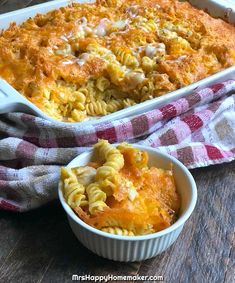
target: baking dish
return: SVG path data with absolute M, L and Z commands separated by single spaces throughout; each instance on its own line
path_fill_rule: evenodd
M 129 116 L 134 115 L 148 111 L 154 108 L 162 106 L 163 104 L 187 95 L 196 89 L 200 89 L 214 83 L 235 78 L 235 67 L 231 67 L 227 69 L 200 81 L 162 96 L 136 105 L 128 108 L 100 118 L 78 123 L 73 123 L 73 125 L 79 124 L 81 126 L 89 125 L 105 121 L 109 121 L 122 118 Z M 10 111 L 19 111 L 31 113 L 57 123 L 64 124 L 65 122 L 56 121 L 52 118 L 49 117 L 10 86 L 7 82 L 0 80 L 0 113 L 6 113 Z M 70 1 L 58 0 L 60 1 L 53 1 L 39 5 L 20 10 L 5 14 L 0 16 L 0 28 L 6 28 L 13 19 L 19 24 L 28 18 L 33 16 L 38 13 L 45 13 L 51 10 L 67 5 Z M 235 23 L 235 5 L 229 2 L 214 0 L 201 1 L 197 0 L 191 0 L 190 2 L 196 7 L 205 9 L 213 16 L 218 17 L 218 16 L 223 18 L 231 23 Z M 87 2 L 93 2 L 80 0 L 81 1 L 73 1 L 82 3 Z
M 135 147 L 148 153 L 149 157 L 149 166 L 156 166 L 165 169 L 169 169 L 169 164 L 173 163 L 173 172 L 176 184 L 177 190 L 180 196 L 181 206 L 178 220 L 169 227 L 161 231 L 151 234 L 140 236 L 123 236 L 110 234 L 94 228 L 81 220 L 70 207 L 66 202 L 63 195 L 61 182 L 60 181 L 58 191 L 60 201 L 67 215 L 71 228 L 78 239 L 82 244 L 95 253 L 101 256 L 112 260 L 128 262 L 129 261 L 141 261 L 155 256 L 164 251 L 174 243 L 180 234 L 185 223 L 192 213 L 195 207 L 197 198 L 197 190 L 195 182 L 190 172 L 180 161 L 169 155 L 147 146 L 141 146 L 137 144 L 131 144 Z M 67 167 L 71 168 L 85 165 L 90 161 L 96 160 L 96 159 L 91 150 L 78 156 L 69 163 Z

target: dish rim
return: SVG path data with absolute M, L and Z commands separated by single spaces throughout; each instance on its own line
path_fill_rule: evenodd
M 90 232 L 110 239 L 129 241 L 141 241 L 159 238 L 176 230 L 180 227 L 184 225 L 184 224 L 188 219 L 192 213 L 196 205 L 197 199 L 197 187 L 194 179 L 192 175 L 185 165 L 178 160 L 174 157 L 157 149 L 148 146 L 140 145 L 134 143 L 133 146 L 139 149 L 143 150 L 147 150 L 149 154 L 156 154 L 173 162 L 173 164 L 181 169 L 188 179 L 191 186 L 190 198 L 188 206 L 176 221 L 175 223 L 165 229 L 161 230 L 161 231 L 150 234 L 138 236 L 124 236 L 116 235 L 104 232 L 91 226 L 83 221 L 79 217 L 66 202 L 63 195 L 61 181 L 59 181 L 58 190 L 59 199 L 61 204 L 67 215 L 75 221 L 77 225 L 79 225 Z M 71 168 L 79 164 L 76 164 L 80 158 L 91 155 L 92 149 L 79 155 L 72 160 L 66 167 Z M 115 146 L 120 143 L 116 143 Z

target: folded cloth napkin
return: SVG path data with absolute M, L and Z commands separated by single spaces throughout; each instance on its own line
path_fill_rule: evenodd
M 71 124 L 61 125 L 31 115 L 20 113 L 11 113 L 0 115 L 0 208 L 15 211 L 26 211 L 40 206 L 52 200 L 57 198 L 57 187 L 59 176 L 60 166 L 65 165 L 78 155 L 86 150 L 100 138 L 115 142 L 128 141 L 154 147 L 175 157 L 185 164 L 189 168 L 195 168 L 234 160 L 235 156 L 235 94 L 235 81 L 230 80 L 204 89 L 177 100 L 160 108 L 139 115 L 110 122 L 104 122 L 84 127 Z

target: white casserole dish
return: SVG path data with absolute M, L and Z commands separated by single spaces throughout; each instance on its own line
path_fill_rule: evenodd
M 150 147 L 142 146 L 135 144 L 131 144 L 135 147 L 145 151 L 149 154 L 149 167 L 154 166 L 168 170 L 171 162 L 173 165 L 173 172 L 176 184 L 177 190 L 180 196 L 181 205 L 180 208 L 179 217 L 175 223 L 166 229 L 159 232 L 142 236 L 122 236 L 105 233 L 90 226 L 81 220 L 74 212 L 66 202 L 63 196 L 61 181 L 58 189 L 60 201 L 67 215 L 71 228 L 78 239 L 83 245 L 95 253 L 101 256 L 112 260 L 128 262 L 129 261 L 141 261 L 155 256 L 164 251 L 174 243 L 182 230 L 185 223 L 193 211 L 196 204 L 197 196 L 197 190 L 195 182 L 190 172 L 183 164 L 173 157 Z M 71 168 L 85 165 L 90 161 L 97 160 L 90 150 L 80 155 L 70 162 L 67 167 Z
M 167 103 L 187 95 L 196 89 L 201 89 L 215 83 L 231 79 L 235 79 L 235 66 L 234 66 L 227 69 L 195 83 L 180 89 L 156 98 L 116 112 L 100 118 L 78 123 L 73 123 L 73 125 L 79 124 L 79 126 L 84 126 L 99 123 L 105 121 L 110 121 L 146 112 Z M 68 124 L 65 122 L 60 122 L 48 116 L 37 107 L 30 102 L 23 96 L 13 88 L 4 80 L 0 79 L 0 113 L 6 113 L 15 111 L 35 114 L 35 115 L 57 123 L 58 124 Z M 71 3 L 73 1 L 63 0 L 56 0 L 23 9 L 0 15 L 0 29 L 4 29 L 8 27 L 11 22 L 14 21 L 19 24 L 29 18 L 34 16 L 38 13 L 45 13 L 49 11 Z M 210 14 L 215 17 L 221 17 L 230 23 L 235 24 L 235 2 L 233 5 L 232 1 L 220 0 L 192 0 L 188 1 L 195 7 L 205 9 Z M 90 0 L 78 0 L 73 2 L 78 2 L 82 3 L 87 2 L 94 2 Z

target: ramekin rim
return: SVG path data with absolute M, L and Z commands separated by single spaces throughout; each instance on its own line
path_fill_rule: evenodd
M 137 236 L 124 236 L 107 233 L 93 227 L 81 220 L 66 202 L 63 195 L 61 188 L 61 181 L 59 182 L 58 191 L 59 199 L 63 208 L 69 217 L 71 218 L 79 225 L 93 233 L 97 234 L 104 237 L 118 240 L 131 241 L 140 241 L 158 238 L 170 233 L 174 231 L 183 225 L 184 225 L 192 213 L 196 205 L 197 199 L 197 187 L 194 179 L 192 175 L 185 165 L 178 160 L 174 157 L 158 149 L 149 146 L 141 145 L 134 143 L 131 145 L 140 149 L 151 151 L 161 155 L 173 161 L 184 173 L 189 180 L 189 182 L 191 185 L 191 192 L 190 201 L 188 206 L 185 210 L 183 214 L 177 219 L 175 223 L 165 229 L 161 230 L 161 231 L 150 234 Z M 76 160 L 81 158 L 85 155 L 89 155 L 91 151 L 90 149 L 74 158 L 66 167 L 74 167 L 70 165 L 76 161 Z M 119 143 L 114 144 L 118 145 Z

